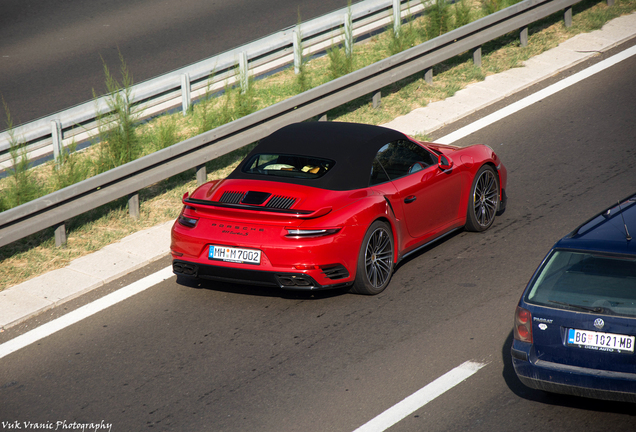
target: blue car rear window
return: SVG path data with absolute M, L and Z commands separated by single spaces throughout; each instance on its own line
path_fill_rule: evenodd
M 631 317 L 636 316 L 636 257 L 617 255 L 598 254 L 586 252 L 555 250 L 547 259 L 528 289 L 525 300 L 529 303 L 559 308 L 610 314 Z

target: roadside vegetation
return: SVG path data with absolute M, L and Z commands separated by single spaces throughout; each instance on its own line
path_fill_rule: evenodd
M 59 163 L 52 162 L 29 170 L 19 137 L 12 136 L 11 147 L 13 167 L 0 182 L 0 211 L 6 210 L 142 156 L 164 148 L 273 104 L 339 76 L 373 63 L 513 4 L 515 0 L 461 0 L 451 5 L 439 0 L 424 14 L 407 20 L 396 35 L 391 24 L 384 32 L 353 46 L 351 52 L 340 46 L 332 45 L 325 56 L 303 61 L 298 75 L 292 67 L 261 80 L 243 76 L 239 81 L 247 82 L 247 88 L 227 86 L 217 95 L 208 94 L 195 104 L 185 118 L 181 113 L 166 115 L 141 123 L 135 112 L 131 92 L 132 76 L 121 56 L 118 73 L 114 74 L 104 65 L 111 114 L 100 116 L 96 144 L 82 151 L 65 153 Z M 328 112 L 328 120 L 381 124 L 435 101 L 450 97 L 469 84 L 483 80 L 488 76 L 522 65 L 524 61 L 554 47 L 574 35 L 598 29 L 610 19 L 636 10 L 636 0 L 617 0 L 611 8 L 604 2 L 587 0 L 573 6 L 572 27 L 564 27 L 562 11 L 530 26 L 527 46 L 521 48 L 517 31 L 482 46 L 482 68 L 474 66 L 470 52 L 433 67 L 433 84 L 426 83 L 423 72 L 382 89 L 382 102 L 378 108 L 373 108 L 370 94 Z M 132 233 L 177 218 L 182 194 L 197 187 L 193 172 L 187 172 L 140 191 L 140 218 L 128 218 L 127 202 L 124 198 L 67 221 L 67 245 L 56 248 L 51 228 L 0 249 L 0 290 L 48 271 L 66 266 L 71 260 L 99 249 Z M 251 145 L 207 163 L 208 180 L 226 176 L 251 149 Z M 9 107 L 3 102 L 7 129 L 11 132 L 13 128 Z

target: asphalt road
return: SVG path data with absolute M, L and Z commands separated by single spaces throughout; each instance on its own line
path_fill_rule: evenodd
M 178 283 L 174 277 L 106 310 L 0 360 L 0 421 L 112 423 L 112 431 L 152 430 L 215 431 L 352 431 L 445 373 L 468 360 L 487 364 L 477 373 L 393 426 L 390 431 L 507 431 L 511 430 L 590 431 L 625 431 L 634 429 L 634 405 L 553 395 L 525 388 L 515 377 L 509 355 L 513 311 L 523 287 L 551 245 L 585 219 L 636 190 L 636 75 L 636 58 L 631 58 L 461 140 L 458 145 L 483 142 L 495 148 L 509 170 L 508 208 L 489 231 L 480 234 L 460 232 L 400 264 L 387 291 L 374 297 L 337 293 L 309 296 L 272 290 L 205 282 L 198 284 Z M 2 340 L 35 325 L 35 320 L 2 336 Z M 140 272 L 149 273 L 170 264 L 166 259 Z M 111 284 L 111 290 L 127 281 Z
M 0 9 L 0 95 L 8 106 L 15 126 L 63 110 L 92 99 L 94 89 L 99 94 L 106 92 L 102 59 L 117 78 L 120 65 L 119 52 L 123 56 L 136 84 L 143 81 L 212 56 L 296 24 L 299 12 L 303 22 L 347 6 L 347 0 L 182 0 L 178 1 L 136 0 L 106 0 L 94 1 L 76 0 L 54 1 L 20 0 L 3 0 Z M 0 131 L 5 129 L 6 114 L 1 110 Z

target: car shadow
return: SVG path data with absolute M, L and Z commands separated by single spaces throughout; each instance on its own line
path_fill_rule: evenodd
M 535 402 L 559 406 L 581 409 L 598 412 L 604 412 L 624 414 L 632 416 L 636 416 L 636 412 L 634 404 L 625 402 L 608 401 L 546 392 L 541 390 L 532 389 L 524 385 L 518 378 L 516 374 L 512 363 L 511 350 L 513 338 L 512 329 L 502 347 L 502 361 L 503 365 L 502 376 L 508 387 L 515 395 L 521 398 Z
M 242 284 L 236 284 L 202 279 L 198 279 L 177 275 L 177 284 L 186 287 L 196 289 L 204 289 L 227 293 L 252 296 L 271 297 L 276 297 L 286 299 L 290 299 L 317 300 L 331 298 L 343 295 L 349 293 L 349 287 L 341 288 L 311 291 L 289 290 L 273 287 Z
M 439 239 L 434 241 L 426 246 L 412 253 L 398 262 L 394 269 L 394 273 L 399 270 L 400 267 L 419 257 L 424 254 L 438 246 L 444 243 L 453 239 L 457 236 L 467 231 L 463 229 L 459 229 Z

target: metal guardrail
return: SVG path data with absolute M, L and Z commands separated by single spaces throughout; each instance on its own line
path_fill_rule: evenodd
M 345 8 L 279 32 L 205 60 L 133 86 L 131 90 L 141 119 L 181 107 L 185 113 L 192 100 L 204 96 L 209 91 L 214 92 L 236 81 L 236 67 L 247 67 L 251 76 L 260 76 L 294 63 L 294 33 L 299 32 L 302 37 L 303 54 L 306 58 L 342 40 L 342 27 L 347 8 Z M 13 133 L 17 140 L 26 143 L 28 160 L 60 152 L 62 147 L 91 140 L 98 132 L 97 114 L 108 112 L 107 95 L 69 109 L 14 128 Z M 394 18 L 398 5 L 402 18 L 410 13 L 419 13 L 424 7 L 427 0 L 365 0 L 351 6 L 351 11 L 354 37 L 359 37 L 385 28 Z M 0 170 L 11 166 L 9 130 L 0 134 Z
M 480 58 L 482 44 L 514 31 L 519 31 L 522 44 L 527 40 L 527 25 L 565 9 L 564 18 L 567 26 L 571 19 L 571 6 L 581 0 L 526 0 L 517 4 L 395 55 L 230 123 L 71 186 L 7 211 L 0 213 L 0 247 L 49 227 L 57 226 L 64 230 L 64 221 L 114 200 L 127 196 L 134 198 L 140 190 L 160 181 L 193 168 L 203 167 L 206 162 L 264 137 L 285 125 L 313 118 L 356 98 L 374 93 L 388 85 L 422 71 L 430 71 L 434 65 L 471 50 L 477 63 Z

